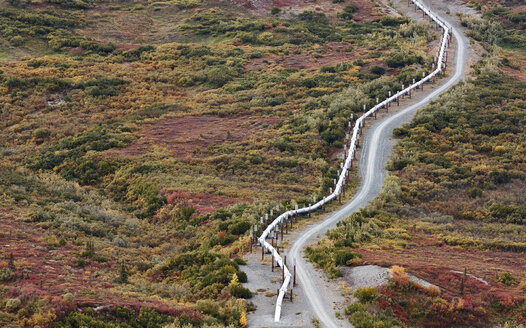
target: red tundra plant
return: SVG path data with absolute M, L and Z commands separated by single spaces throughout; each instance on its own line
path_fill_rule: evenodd
M 6 295 L 9 298 L 18 298 L 23 302 L 25 302 L 31 299 L 35 298 L 39 298 L 44 295 L 44 292 L 37 286 L 33 284 L 29 284 L 21 287 L 14 287 L 9 290 Z
M 69 299 L 65 297 L 58 296 L 54 296 L 51 300 L 51 305 L 55 310 L 56 313 L 60 315 L 65 315 L 65 314 L 73 311 L 76 307 L 76 303 L 71 299 Z
M 462 310 L 474 311 L 472 310 L 474 309 L 472 297 L 468 295 L 463 295 L 461 299 L 462 299 Z

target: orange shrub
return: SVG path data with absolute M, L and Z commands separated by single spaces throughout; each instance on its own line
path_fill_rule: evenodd
M 390 268 L 390 272 L 392 277 L 392 279 L 397 286 L 402 288 L 407 287 L 409 286 L 410 282 L 409 276 L 406 273 L 404 268 L 400 266 L 395 265 Z

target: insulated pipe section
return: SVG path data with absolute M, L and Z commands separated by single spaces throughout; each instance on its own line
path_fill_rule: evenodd
M 267 237 L 276 226 L 294 215 L 307 213 L 319 209 L 325 204 L 335 199 L 341 193 L 347 172 L 351 166 L 352 159 L 356 149 L 357 142 L 359 135 L 359 130 L 363 123 L 364 119 L 370 116 L 383 107 L 394 101 L 399 97 L 408 93 L 412 90 L 419 87 L 441 72 L 445 67 L 446 52 L 448 48 L 448 44 L 451 34 L 451 27 L 439 18 L 421 3 L 417 0 L 410 0 L 434 21 L 444 30 L 441 40 L 437 62 L 437 68 L 432 72 L 417 82 L 398 92 L 394 95 L 379 103 L 366 112 L 356 120 L 352 135 L 351 142 L 345 162 L 341 168 L 341 172 L 333 192 L 328 196 L 310 206 L 295 210 L 290 210 L 280 215 L 269 225 L 258 239 L 259 243 L 273 256 L 275 261 L 284 272 L 284 280 L 279 292 L 277 300 L 274 321 L 279 322 L 281 314 L 282 303 L 292 276 L 285 264 L 282 258 L 274 247 L 266 241 Z

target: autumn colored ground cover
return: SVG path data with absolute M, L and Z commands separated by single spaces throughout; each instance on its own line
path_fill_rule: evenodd
M 479 42 L 484 50 L 480 61 L 470 69 L 473 80 L 457 87 L 418 114 L 410 124 L 393 132 L 400 140 L 387 166 L 391 172 L 380 195 L 365 209 L 345 220 L 314 248 L 307 249 L 308 256 L 331 276 L 340 276 L 339 265 L 375 264 L 391 267 L 392 278 L 386 286 L 361 289 L 353 295 L 360 300 L 344 310 L 350 321 L 357 327 L 379 325 L 387 327 L 404 326 L 447 327 L 520 327 L 526 320 L 526 283 L 524 255 L 526 240 L 524 225 L 526 216 L 523 192 L 525 188 L 524 126 L 524 75 L 520 64 L 524 58 L 523 39 L 519 35 L 524 27 L 524 9 L 516 2 L 493 2 L 469 1 L 470 5 L 481 10 L 482 18 L 460 14 L 461 23 L 468 28 L 468 35 Z M 405 270 L 437 286 L 425 288 L 409 281 Z
M 333 154 L 340 152 L 349 115 L 360 111 L 364 98 L 368 105 L 430 69 L 438 35 L 423 24 L 383 15 L 381 5 L 370 2 L 338 3 L 320 1 L 321 11 L 308 4 L 272 13 L 268 9 L 251 11 L 230 2 L 181 0 L 157 2 L 125 2 L 49 0 L 36 2 L 0 1 L 0 208 L 2 212 L 0 242 L 0 326 L 106 327 L 223 326 L 244 326 L 251 292 L 241 285 L 247 279 L 238 256 L 248 249 L 248 231 L 278 200 L 282 209 L 305 204 L 315 194 L 320 196 L 330 188 L 339 164 Z
M 458 86 L 417 114 L 413 121 L 406 126 L 394 130 L 394 135 L 400 139 L 387 166 L 390 173 L 379 196 L 367 207 L 345 219 L 313 248 L 306 249 L 308 256 L 331 276 L 342 276 L 339 267 L 343 265 L 359 265 L 365 263 L 404 269 L 437 286 L 436 290 L 423 288 L 405 279 L 403 283 L 397 280 L 396 273 L 386 286 L 358 292 L 359 299 L 364 292 L 374 295 L 348 307 L 345 311 L 352 323 L 359 327 L 377 323 L 389 327 L 400 325 L 435 327 L 489 327 L 502 325 L 515 326 L 526 322 L 526 283 L 524 253 L 526 249 L 526 236 L 524 226 L 526 216 L 523 192 L 525 188 L 524 125 L 524 83 L 502 72 L 499 67 L 506 67 L 496 54 L 502 55 L 497 48 L 473 67 L 474 80 Z

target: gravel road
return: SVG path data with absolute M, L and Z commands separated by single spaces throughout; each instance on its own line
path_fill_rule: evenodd
M 449 9 L 446 1 L 437 1 L 429 0 L 423 2 L 429 7 L 433 9 L 438 16 L 452 25 L 456 46 L 452 75 L 445 82 L 428 93 L 416 93 L 418 100 L 381 120 L 375 121 L 368 120 L 367 125 L 370 125 L 364 137 L 358 165 L 362 184 L 356 193 L 349 201 L 336 211 L 328 215 L 324 220 L 305 229 L 291 238 L 292 243 L 287 253 L 289 259 L 295 259 L 299 286 L 294 289 L 302 296 L 303 311 L 309 311 L 309 314 L 317 318 L 322 327 L 353 327 L 347 320 L 340 320 L 336 318 L 336 310 L 334 304 L 336 290 L 327 287 L 327 283 L 322 275 L 303 256 L 304 246 L 336 225 L 338 221 L 352 214 L 378 195 L 386 175 L 385 166 L 395 141 L 392 137 L 392 130 L 406 122 L 410 121 L 416 110 L 424 107 L 431 101 L 436 98 L 462 79 L 466 67 L 469 42 L 459 29 L 454 20 L 443 12 Z M 271 326 L 276 327 L 285 326 L 284 322 L 274 324 L 256 315 L 249 318 L 249 324 L 253 327 Z M 409 12 L 406 1 L 396 3 L 404 12 Z M 288 304 L 284 303 L 282 314 L 289 316 L 286 311 L 291 311 Z M 309 326 L 304 320 L 295 326 Z M 374 269 L 369 271 L 372 278 L 378 270 Z M 450 12 L 455 13 L 454 9 Z

